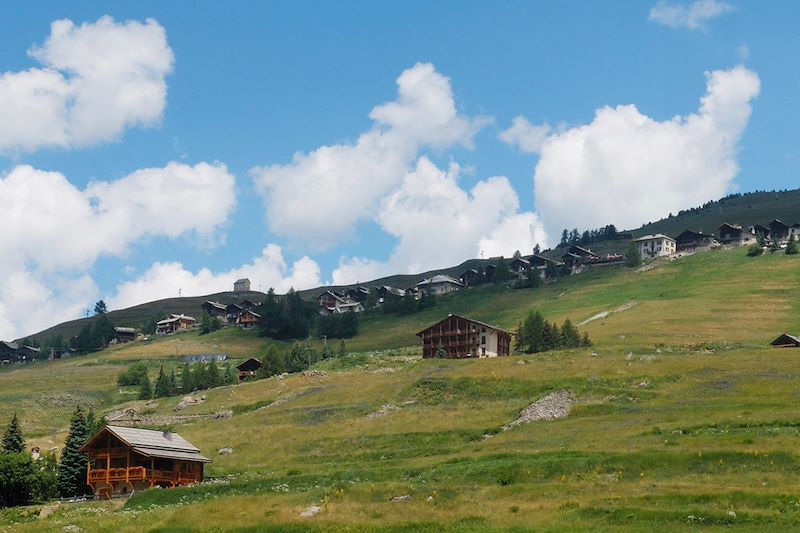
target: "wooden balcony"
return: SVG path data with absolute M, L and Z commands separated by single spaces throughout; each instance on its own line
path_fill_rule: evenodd
M 167 483 L 173 485 L 192 483 L 199 480 L 196 474 L 176 471 L 169 471 L 154 469 L 150 469 L 140 466 L 135 466 L 128 468 L 94 469 L 88 472 L 87 480 L 89 483 L 104 482 L 121 482 L 147 481 L 152 484 Z

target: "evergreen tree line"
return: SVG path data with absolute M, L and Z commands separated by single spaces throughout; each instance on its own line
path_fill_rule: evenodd
M 117 383 L 121 386 L 139 386 L 139 399 L 144 400 L 178 395 L 225 385 L 231 385 L 237 383 L 237 377 L 230 363 L 226 363 L 222 372 L 214 360 L 204 363 L 184 364 L 179 378 L 174 368 L 167 372 L 162 364 L 154 381 L 150 379 L 146 363 L 135 363 L 118 375 Z
M 266 299 L 255 310 L 261 317 L 259 331 L 259 335 L 281 340 L 307 338 L 318 314 L 318 306 L 314 303 L 303 300 L 298 293 L 291 289 L 284 297 L 279 297 L 275 294 L 274 289 L 269 288 Z
M 16 412 L 12 417 L 3 434 L 0 452 L 0 507 L 10 507 L 49 500 L 60 495 L 64 497 L 87 494 L 89 488 L 85 485 L 87 462 L 86 455 L 77 451 L 93 434 L 105 425 L 105 419 L 96 419 L 92 410 L 86 418 L 78 407 L 72 417 L 69 434 L 59 463 L 53 453 L 42 453 L 36 461 L 28 451 Z
M 591 346 L 591 342 L 587 333 L 581 334 L 569 319 L 565 320 L 561 327 L 544 319 L 539 311 L 530 311 L 518 327 L 516 342 L 517 351 L 525 353 L 537 353 L 551 350 Z
M 320 350 L 315 349 L 309 341 L 302 343 L 296 341 L 289 351 L 280 351 L 274 346 L 269 346 L 261 359 L 262 365 L 257 372 L 256 379 L 262 379 L 288 372 L 300 372 L 323 360 L 346 357 L 348 354 L 344 340 L 339 340 L 338 347 L 334 352 L 329 343 L 324 342 Z
M 612 223 L 604 227 L 596 229 L 586 230 L 581 233 L 577 228 L 570 230 L 565 228 L 562 233 L 561 240 L 558 247 L 566 247 L 574 245 L 578 245 L 583 246 L 591 244 L 595 242 L 607 240 L 613 240 L 617 238 L 618 232 L 616 228 Z
M 220 320 L 217 316 L 212 317 L 204 310 L 201 315 L 199 326 L 199 335 L 204 335 L 218 330 L 223 326 Z
M 328 315 L 322 315 L 317 318 L 316 331 L 318 338 L 337 338 L 341 339 L 354 337 L 358 332 L 358 319 L 355 313 L 350 312 L 344 313 L 336 313 Z
M 69 347 L 79 353 L 88 353 L 100 350 L 107 346 L 115 336 L 115 325 L 106 314 L 102 314 L 92 323 L 88 323 L 83 326 L 77 336 L 70 339 Z
M 422 291 L 418 300 L 417 300 L 412 292 L 407 291 L 403 296 L 388 292 L 385 294 L 383 302 L 379 307 L 376 300 L 373 306 L 376 310 L 380 310 L 381 313 L 389 315 L 404 316 L 412 314 L 433 307 L 437 305 L 436 295 L 427 291 Z

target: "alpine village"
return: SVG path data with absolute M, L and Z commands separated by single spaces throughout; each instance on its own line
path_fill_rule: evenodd
M 794 477 L 799 466 L 797 407 L 782 398 L 797 396 L 800 337 L 798 239 L 800 235 L 800 190 L 730 196 L 628 232 L 609 226 L 590 231 L 564 230 L 559 246 L 470 261 L 447 269 L 285 294 L 255 292 L 249 279 L 236 280 L 230 292 L 155 301 L 135 308 L 111 311 L 99 300 L 92 316 L 0 344 L 2 412 L 7 421 L 0 458 L 0 500 L 7 509 L 4 521 L 34 532 L 43 524 L 64 531 L 120 529 L 122 516 L 175 530 L 194 530 L 190 515 L 221 530 L 239 512 L 276 525 L 275 531 L 327 517 L 320 531 L 342 527 L 352 515 L 367 523 L 401 523 L 415 516 L 424 522 L 472 520 L 469 508 L 487 498 L 512 517 L 544 506 L 543 520 L 572 521 L 577 528 L 614 519 L 637 523 L 657 511 L 667 529 L 693 527 L 800 523 Z M 699 496 L 647 501 L 649 492 L 680 485 Z M 570 435 L 592 436 L 574 443 Z

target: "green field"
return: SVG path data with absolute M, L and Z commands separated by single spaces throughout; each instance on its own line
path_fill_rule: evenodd
M 353 355 L 317 364 L 322 376 L 293 375 L 205 391 L 206 401 L 182 411 L 185 415 L 233 411 L 229 419 L 173 424 L 173 428 L 214 459 L 206 473 L 217 480 L 194 488 L 144 491 L 127 501 L 58 505 L 46 519 L 35 519 L 40 506 L 4 512 L 0 519 L 12 531 L 60 531 L 71 523 L 87 531 L 451 531 L 688 530 L 788 531 L 800 529 L 800 415 L 797 410 L 800 350 L 771 350 L 767 344 L 781 332 L 800 333 L 800 258 L 781 255 L 747 258 L 744 249 L 703 253 L 636 272 L 623 268 L 590 271 L 538 289 L 477 288 L 439 299 L 437 307 L 407 317 L 365 316 L 358 336 L 347 343 Z M 175 365 L 182 354 L 223 351 L 237 358 L 263 353 L 265 341 L 251 333 L 223 330 L 200 338 L 193 332 L 155 342 L 119 346 L 90 356 L 0 371 L 0 418 L 19 412 L 29 442 L 58 446 L 74 405 L 91 403 L 100 411 L 144 405 L 116 385 L 116 375 L 133 361 L 146 360 L 155 374 L 158 364 Z M 416 331 L 449 313 L 458 313 L 513 329 L 531 309 L 540 309 L 548 320 L 580 322 L 605 311 L 611 314 L 580 327 L 595 341 L 592 348 L 483 360 L 420 360 Z M 574 406 L 566 419 L 532 422 L 501 432 L 529 404 L 557 389 L 570 391 Z M 149 409 L 153 415 L 169 416 L 178 398 L 170 398 Z M 312 518 L 300 518 L 300 513 L 314 504 L 323 510 Z M 217 455 L 221 447 L 233 447 L 232 455 Z

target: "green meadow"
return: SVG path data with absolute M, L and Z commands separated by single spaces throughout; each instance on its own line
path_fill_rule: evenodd
M 212 481 L 198 486 L 140 492 L 128 500 L 45 506 L 47 518 L 37 518 L 42 505 L 0 512 L 0 523 L 9 531 L 60 531 L 72 524 L 86 531 L 158 531 L 419 532 L 657 530 L 791 531 L 800 528 L 800 410 L 800 350 L 769 348 L 769 342 L 781 332 L 800 333 L 800 258 L 781 255 L 747 258 L 743 249 L 699 254 L 635 271 L 622 268 L 597 269 L 536 289 L 480 287 L 439 299 L 436 307 L 407 317 L 364 316 L 358 336 L 347 342 L 350 356 L 317 364 L 318 373 L 274 378 L 204 391 L 205 400 L 180 414 L 232 413 L 229 418 L 170 425 L 214 460 L 205 473 Z M 29 443 L 60 447 L 71 410 L 79 403 L 105 413 L 128 406 L 144 409 L 134 392 L 116 386 L 116 375 L 133 362 L 146 360 L 154 375 L 160 365 L 175 366 L 188 353 L 227 353 L 235 360 L 264 353 L 267 341 L 251 333 L 225 329 L 203 337 L 188 333 L 160 340 L 114 347 L 90 356 L 12 368 L 0 372 L 0 418 L 18 412 Z M 511 329 L 533 308 L 550 320 L 580 322 L 596 317 L 578 329 L 590 333 L 592 348 L 477 360 L 422 360 L 415 332 L 452 312 Z M 550 392 L 567 389 L 574 403 L 565 419 L 533 422 L 503 430 L 523 409 Z M 169 398 L 145 409 L 153 415 L 170 416 L 179 398 Z M 300 514 L 313 505 L 321 511 L 305 519 Z M 234 449 L 228 456 L 216 453 L 223 446 Z

